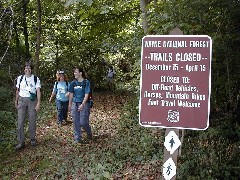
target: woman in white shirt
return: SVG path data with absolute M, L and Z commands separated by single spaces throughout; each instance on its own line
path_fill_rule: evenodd
M 30 144 L 33 146 L 37 145 L 36 144 L 36 123 L 37 113 L 40 109 L 40 104 L 41 94 L 40 90 L 41 86 L 39 78 L 32 74 L 32 68 L 29 62 L 25 64 L 25 68 L 24 70 L 25 74 L 23 75 L 18 76 L 16 86 L 17 90 L 16 91 L 15 108 L 16 106 L 18 113 L 18 125 L 17 132 L 18 140 L 18 144 L 15 148 L 19 150 L 25 147 L 25 140 L 24 127 L 26 115 L 28 113 L 29 126 L 29 130 Z

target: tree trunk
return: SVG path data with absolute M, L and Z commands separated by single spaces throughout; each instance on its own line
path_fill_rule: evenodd
M 156 9 L 157 5 L 157 1 L 159 0 L 154 0 L 154 6 Z
M 142 19 L 143 29 L 145 34 L 148 34 L 148 23 L 147 18 L 148 16 L 146 8 L 149 3 L 149 1 L 147 0 L 140 0 L 140 7 L 142 14 Z
M 21 59 L 21 53 L 19 52 L 21 48 L 20 47 L 20 41 L 17 27 L 16 23 L 13 23 L 13 27 L 15 35 L 15 37 L 16 49 L 19 50 L 18 52 L 14 58 L 14 64 L 16 61 L 16 63 L 19 68 L 21 64 L 22 63 L 18 60 Z
M 29 44 L 28 35 L 27 20 L 26 18 L 27 14 L 27 6 L 29 2 L 29 0 L 23 0 L 23 9 L 22 14 L 23 12 L 23 18 L 22 22 L 23 26 L 23 31 L 25 43 L 25 57 L 27 61 L 31 58 L 31 56 L 29 50 Z
M 56 39 L 55 46 L 56 44 L 56 48 L 55 57 L 56 55 L 55 62 L 55 69 L 56 67 L 55 71 L 56 71 L 60 70 L 59 63 L 59 44 L 57 40 Z
M 34 71 L 36 75 L 38 74 L 39 66 L 39 59 L 40 51 L 41 35 L 41 0 L 37 0 L 37 19 L 38 17 L 37 22 L 37 27 L 36 42 L 35 60 L 35 64 Z

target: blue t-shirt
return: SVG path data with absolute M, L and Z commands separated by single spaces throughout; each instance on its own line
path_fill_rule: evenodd
M 58 81 L 57 86 L 56 85 L 56 81 L 54 85 L 53 92 L 57 93 L 56 94 L 56 99 L 61 101 L 65 102 L 69 100 L 67 96 L 66 98 L 66 93 L 67 93 L 69 88 L 67 86 L 67 82 L 63 81 Z
M 77 82 L 79 81 L 75 80 L 70 83 L 69 90 L 70 93 L 73 93 L 73 102 L 78 103 L 82 103 L 84 99 L 85 95 L 85 94 L 89 94 L 90 92 L 90 81 L 85 79 L 85 80 L 81 81 L 83 82 Z

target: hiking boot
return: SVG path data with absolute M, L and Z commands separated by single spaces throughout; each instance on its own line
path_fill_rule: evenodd
M 20 150 L 24 148 L 25 147 L 25 143 L 20 143 L 16 145 L 15 148 L 16 150 Z
M 31 145 L 32 146 L 36 146 L 37 144 L 36 140 L 35 139 L 31 139 L 30 143 Z

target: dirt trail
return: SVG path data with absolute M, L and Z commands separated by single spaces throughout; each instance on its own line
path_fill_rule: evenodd
M 161 169 L 161 160 L 157 157 L 161 157 L 161 153 L 159 149 L 161 145 L 159 136 L 155 133 L 151 135 L 152 131 L 149 131 L 149 128 L 141 128 L 135 120 L 129 119 L 122 120 L 121 116 L 127 113 L 122 109 L 126 102 L 131 100 L 132 95 L 126 92 L 116 92 L 114 93 L 104 92 L 94 94 L 94 106 L 91 110 L 90 121 L 94 138 L 94 140 L 85 144 L 73 143 L 73 126 L 70 116 L 66 125 L 58 127 L 56 121 L 56 111 L 54 103 L 45 103 L 45 107 L 42 107 L 41 113 L 43 114 L 41 118 L 42 120 L 38 122 L 37 135 L 38 146 L 34 147 L 30 146 L 28 141 L 26 141 L 26 148 L 20 151 L 7 152 L 8 156 L 3 160 L 3 167 L 0 171 L 0 179 L 51 179 L 84 180 L 106 179 L 117 180 L 133 180 L 138 179 L 151 180 L 160 179 Z M 83 139 L 87 137 L 84 131 Z M 133 106 L 131 110 L 136 109 Z
M 5 161 L 3 163 L 6 169 L 2 177 L 13 179 L 41 179 L 45 178 L 49 175 L 49 179 L 58 178 L 69 179 L 73 179 L 77 177 L 81 179 L 88 179 L 85 174 L 86 174 L 86 167 L 91 175 L 91 173 L 88 166 L 92 166 L 94 162 L 95 164 L 101 166 L 101 160 L 107 150 L 111 149 L 111 141 L 114 140 L 118 130 L 118 126 L 121 115 L 121 110 L 128 98 L 126 93 L 103 93 L 98 93 L 94 94 L 94 106 L 91 110 L 90 121 L 94 138 L 94 141 L 86 144 L 73 144 L 73 126 L 71 118 L 69 116 L 67 123 L 61 127 L 58 127 L 56 123 L 56 112 L 54 109 L 54 103 L 45 108 L 47 112 L 50 108 L 53 112 L 52 118 L 46 120 L 38 123 L 37 136 L 38 145 L 35 147 L 31 147 L 26 138 L 26 148 L 18 152 L 13 152 L 12 156 Z M 83 139 L 87 134 L 83 131 Z M 92 174 L 96 174 L 98 172 L 92 172 Z

